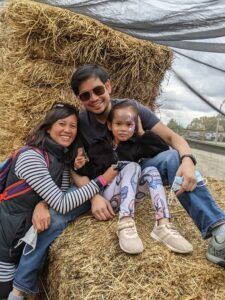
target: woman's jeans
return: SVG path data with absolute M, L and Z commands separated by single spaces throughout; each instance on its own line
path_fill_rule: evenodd
M 88 202 L 66 215 L 61 215 L 51 210 L 51 223 L 50 228 L 38 235 L 37 247 L 34 251 L 26 256 L 22 255 L 15 277 L 14 286 L 20 290 L 29 293 L 34 293 L 38 292 L 38 277 L 44 261 L 48 247 L 56 238 L 68 224 L 71 220 L 75 220 L 78 216 L 90 209 L 90 202 Z M 220 224 L 225 223 L 225 214 L 216 204 L 212 196 L 205 185 L 197 188 L 192 192 L 184 192 L 179 198 L 182 205 L 193 220 L 204 238 L 207 238 L 211 236 L 211 230 Z M 144 168 L 148 166 L 155 166 L 159 171 L 164 182 L 167 181 L 171 186 L 174 180 L 178 168 L 180 164 L 180 160 L 177 151 L 173 150 L 169 150 L 161 153 L 151 159 L 146 159 L 141 162 L 141 167 Z
M 51 220 L 51 224 L 49 228 L 38 235 L 36 247 L 34 251 L 26 255 L 22 255 L 14 279 L 13 286 L 19 290 L 28 293 L 26 294 L 34 293 L 38 293 L 38 277 L 43 267 L 45 260 L 48 248 L 50 245 L 60 234 L 67 226 L 70 222 L 75 220 L 79 216 L 89 211 L 91 207 L 90 201 L 83 204 L 79 207 L 68 213 L 64 215 L 58 213 L 54 210 L 50 208 Z

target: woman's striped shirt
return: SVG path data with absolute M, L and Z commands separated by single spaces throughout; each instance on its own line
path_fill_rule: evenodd
M 66 193 L 65 190 L 69 187 L 70 183 L 69 168 L 65 169 L 63 175 L 62 186 L 63 190 L 58 187 L 53 180 L 50 174 L 45 160 L 43 156 L 39 153 L 31 149 L 19 155 L 15 167 L 15 173 L 20 179 L 24 179 L 42 199 L 48 203 L 48 205 L 61 214 L 65 214 L 92 198 L 95 194 L 99 192 L 99 188 L 93 179 L 86 185 L 74 191 Z

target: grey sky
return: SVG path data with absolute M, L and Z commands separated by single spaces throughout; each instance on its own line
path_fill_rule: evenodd
M 162 85 L 162 94 L 157 98 L 157 103 L 160 104 L 160 111 L 159 115 L 162 121 L 166 124 L 171 118 L 175 118 L 181 125 L 187 125 L 193 118 L 205 115 L 209 116 L 218 114 L 215 111 L 185 87 L 176 77 L 172 72 L 168 72 L 167 76 Z M 190 84 L 217 107 L 219 108 L 221 103 L 225 98 L 225 73 L 219 71 L 198 63 L 179 55 L 175 54 L 173 65 L 174 70 L 184 77 Z M 183 50 L 179 50 L 179 51 L 207 63 L 225 70 L 225 53 L 212 53 Z M 221 43 L 225 43 L 225 37 L 221 38 L 215 39 Z M 225 113 L 225 104 L 222 109 Z

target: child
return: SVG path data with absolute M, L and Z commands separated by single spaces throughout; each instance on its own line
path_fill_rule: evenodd
M 152 232 L 151 236 L 155 239 L 162 242 L 174 252 L 183 253 L 188 253 L 193 251 L 192 245 L 176 231 L 170 221 L 170 216 L 161 178 L 158 170 L 154 167 L 148 167 L 142 170 L 138 164 L 132 166 L 136 168 L 135 173 L 133 170 L 129 173 L 126 169 L 131 168 L 129 162 L 138 162 L 143 158 L 147 158 L 152 157 L 161 152 L 169 148 L 158 136 L 149 131 L 144 132 L 138 122 L 138 112 L 135 107 L 125 101 L 117 104 L 113 106 L 109 114 L 107 123 L 109 131 L 107 138 L 103 138 L 92 144 L 88 151 L 89 163 L 79 170 L 80 174 L 88 175 L 91 179 L 95 177 L 112 164 L 117 164 L 117 168 L 122 169 L 113 182 L 101 193 L 111 204 L 114 209 L 119 209 L 119 219 L 117 231 L 120 246 L 122 250 L 128 253 L 139 253 L 143 251 L 143 245 L 136 231 L 134 220 L 134 216 L 135 204 L 145 197 L 147 190 L 150 193 L 156 213 L 156 223 Z M 126 170 L 126 177 L 123 175 Z

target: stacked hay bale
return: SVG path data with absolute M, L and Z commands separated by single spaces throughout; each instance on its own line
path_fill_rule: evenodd
M 46 110 L 56 101 L 65 101 L 80 104 L 74 97 L 70 89 L 70 79 L 73 72 L 76 67 L 85 63 L 95 63 L 100 64 L 108 69 L 114 87 L 113 96 L 128 97 L 135 98 L 154 108 L 154 100 L 165 72 L 170 67 L 172 56 L 171 51 L 166 47 L 138 40 L 113 30 L 87 17 L 65 10 L 26 0 L 16 0 L 8 3 L 3 14 L 1 26 L 1 31 L 4 41 L 1 45 L 1 62 L 0 89 L 1 105 L 0 109 L 1 117 L 0 147 L 2 152 L 2 157 L 21 145 L 26 134 L 38 121 Z
M 172 209 L 173 221 L 185 237 L 194 244 L 194 252 L 190 255 L 180 255 L 172 253 L 164 246 L 152 240 L 150 234 L 154 224 L 154 213 L 151 209 L 148 199 L 138 207 L 136 219 L 138 231 L 144 243 L 145 250 L 142 254 L 135 256 L 127 255 L 120 250 L 115 232 L 116 226 L 116 221 L 102 222 L 95 221 L 88 215 L 71 224 L 54 243 L 50 251 L 48 269 L 44 271 L 49 274 L 45 283 L 48 299 L 93 300 L 147 300 L 151 299 L 158 300 L 223 300 L 225 293 L 225 274 L 223 269 L 208 262 L 205 258 L 206 245 L 193 223 L 179 204 L 174 202 Z M 220 204 L 225 208 L 224 200 L 225 194 L 225 183 L 210 179 L 209 183 L 213 193 L 217 199 L 221 199 Z

